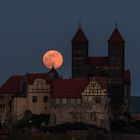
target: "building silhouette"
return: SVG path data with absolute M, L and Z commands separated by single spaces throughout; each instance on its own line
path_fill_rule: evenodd
M 50 114 L 50 121 L 49 125 L 61 124 L 67 122 L 83 122 L 87 124 L 93 124 L 106 129 L 110 130 L 110 118 L 118 117 L 123 118 L 127 117 L 129 110 L 129 101 L 131 93 L 131 85 L 130 74 L 129 70 L 125 70 L 125 58 L 124 60 L 125 47 L 124 46 L 125 42 L 122 36 L 116 27 L 108 40 L 108 56 L 104 57 L 101 56 L 97 57 L 88 57 L 88 44 L 89 42 L 86 36 L 81 27 L 79 27 L 71 42 L 72 44 L 72 79 L 62 79 L 54 68 L 54 66 L 48 73 L 27 73 L 24 75 L 14 75 L 9 78 L 0 88 L 0 118 L 2 123 L 8 121 L 14 122 L 17 120 L 22 119 L 26 112 L 30 111 L 34 114 Z
M 72 79 L 89 79 L 96 76 L 101 77 L 107 77 L 108 89 L 108 94 L 110 98 L 110 102 L 112 111 L 114 115 L 121 115 L 129 112 L 129 100 L 131 93 L 130 88 L 130 74 L 129 70 L 125 70 L 125 42 L 117 27 L 116 27 L 108 40 L 108 56 L 104 57 L 101 56 L 97 57 L 89 57 L 88 54 L 88 44 L 89 42 L 81 27 L 79 27 L 78 31 L 77 31 L 72 40 Z

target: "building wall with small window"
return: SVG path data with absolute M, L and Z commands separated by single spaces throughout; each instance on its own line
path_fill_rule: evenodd
M 66 122 L 78 122 L 76 121 L 83 122 L 89 124 L 93 124 L 103 128 L 110 129 L 109 124 L 109 100 L 107 94 L 107 90 L 101 87 L 99 83 L 95 80 L 91 80 L 89 84 L 81 94 L 81 97 L 77 98 L 52 98 L 51 101 L 51 114 L 55 115 L 56 117 L 56 124 L 60 124 Z
M 90 123 L 94 123 L 96 125 L 100 127 L 107 128 L 109 128 L 109 100 L 108 93 L 106 88 L 101 87 L 100 83 L 97 80 L 93 79 L 92 79 L 89 84 L 85 89 L 83 93 L 82 94 L 82 100 L 83 104 L 85 104 L 87 112 L 89 112 L 89 114 L 87 118 L 87 121 L 88 119 Z
M 47 82 L 43 79 L 38 78 L 34 80 L 33 84 L 27 84 L 27 88 L 26 95 L 24 96 L 16 96 L 18 95 L 14 93 L 9 95 L 10 94 L 5 94 L 1 96 L 0 101 L 0 107 L 1 111 L 0 114 L 0 118 L 1 120 L 5 120 L 9 118 L 14 119 L 12 120 L 17 120 L 22 119 L 26 111 L 30 111 L 35 114 L 49 114 L 50 112 L 50 85 L 46 83 Z
M 82 112 L 81 104 L 82 106 L 81 98 L 52 98 L 51 101 L 51 114 L 56 116 L 56 124 L 59 124 L 67 122 L 71 122 L 82 121 L 76 114 L 79 114 L 77 113 Z
M 13 99 L 12 101 L 14 94 L 1 94 L 0 99 L 0 118 L 1 122 L 5 122 L 3 121 L 10 118 L 12 118 L 13 110 Z
M 51 87 L 44 79 L 36 78 L 32 84 L 27 85 L 27 92 L 26 96 L 23 97 L 19 96 L 13 96 L 10 100 L 12 99 L 12 113 L 14 120 L 21 119 L 26 111 L 30 111 L 35 114 L 50 114 L 50 115 L 52 119 L 50 119 L 51 125 L 60 124 L 67 122 L 83 122 L 89 124 L 93 124 L 104 128 L 109 129 L 109 102 L 106 88 L 101 87 L 100 83 L 95 79 L 90 79 L 90 80 L 81 94 L 77 96 L 65 97 L 66 92 L 65 94 L 61 93 L 65 96 L 56 96 L 58 97 L 51 96 Z M 5 107 L 5 112 L 9 110 Z
M 97 125 L 97 126 L 109 129 L 109 125 L 108 106 L 106 103 L 103 103 L 108 100 L 107 97 L 108 96 L 100 96 L 97 100 L 96 97 L 97 97 L 96 95 L 93 99 L 93 103 L 89 102 L 84 102 L 80 99 L 65 99 L 66 103 L 62 101 L 64 100 L 62 99 L 52 99 L 51 104 L 51 114 L 56 116 L 56 124 L 59 124 L 67 122 L 84 122 L 84 123 Z M 95 101 L 98 100 L 97 102 Z
M 40 79 L 38 78 L 36 79 L 35 79 L 32 85 L 28 85 L 27 91 L 28 95 L 27 93 L 28 97 L 27 95 L 28 101 L 28 111 L 29 109 L 32 113 L 37 114 L 45 113 L 46 114 L 50 112 L 50 85 L 48 85 L 44 79 Z
M 13 99 L 13 104 L 14 102 L 13 107 L 13 119 L 16 120 L 22 119 L 26 111 L 28 110 L 27 105 L 27 98 L 25 97 L 21 97 L 15 96 Z

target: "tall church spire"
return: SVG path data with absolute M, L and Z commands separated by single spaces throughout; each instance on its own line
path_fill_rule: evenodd
M 82 23 L 80 19 L 79 21 L 79 26 L 80 28 Z
M 86 68 L 86 66 L 88 62 L 88 42 L 89 42 L 81 27 L 80 28 L 81 24 L 78 29 L 71 42 L 72 44 L 72 78 L 77 79 L 82 79 L 87 77 Z
M 115 27 L 114 31 L 113 32 L 108 41 L 109 43 L 121 43 L 122 42 L 124 43 L 125 41 L 122 36 L 117 27 Z M 115 25 L 116 26 L 116 25 Z
M 112 113 L 116 116 L 117 115 L 121 115 L 123 112 L 123 107 L 124 89 L 124 69 L 125 61 L 124 54 L 125 48 L 124 46 L 125 42 L 122 36 L 117 27 L 116 26 L 113 32 L 108 41 L 108 56 L 109 60 L 108 75 L 108 84 L 109 90 L 108 90 L 110 97 L 110 101 Z
M 72 43 L 84 43 L 89 42 L 86 36 L 81 27 L 81 23 L 79 23 L 79 27 L 77 31 L 72 40 Z

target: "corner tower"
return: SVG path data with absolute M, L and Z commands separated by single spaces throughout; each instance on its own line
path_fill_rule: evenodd
M 124 46 L 125 42 L 122 36 L 117 28 L 115 28 L 113 32 L 108 41 L 108 49 L 109 65 L 108 82 L 108 89 L 110 97 L 111 109 L 113 114 L 116 115 L 122 115 L 123 107 L 124 88 Z
M 72 42 L 72 78 L 75 79 L 83 79 L 87 78 L 87 71 L 86 67 L 88 62 L 88 42 L 89 42 L 81 27 L 80 26 L 73 38 L 71 42 Z

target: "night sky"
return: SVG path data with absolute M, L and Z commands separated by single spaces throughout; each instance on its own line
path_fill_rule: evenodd
M 122 34 L 126 42 L 125 49 L 125 68 L 131 70 L 132 88 L 132 95 L 140 95 L 140 81 L 139 72 L 140 66 L 139 64 L 140 56 L 139 54 L 140 50 L 140 1 L 138 0 L 80 0 L 0 0 L 0 85 L 9 78 L 9 76 L 16 74 L 24 74 L 27 72 L 31 73 L 36 72 L 47 72 L 48 70 L 43 66 L 42 61 L 42 57 L 45 52 L 51 49 L 55 49 L 59 51 L 63 54 L 64 58 L 64 63 L 62 67 L 58 70 L 61 75 L 63 74 L 64 78 L 69 78 L 71 74 L 71 40 L 74 34 L 78 28 L 78 21 L 81 20 L 82 22 L 82 27 L 88 38 L 90 42 L 89 45 L 89 55 L 107 55 L 107 48 L 108 46 L 107 41 L 113 30 L 115 26 L 116 20 L 118 24 L 118 28 Z

